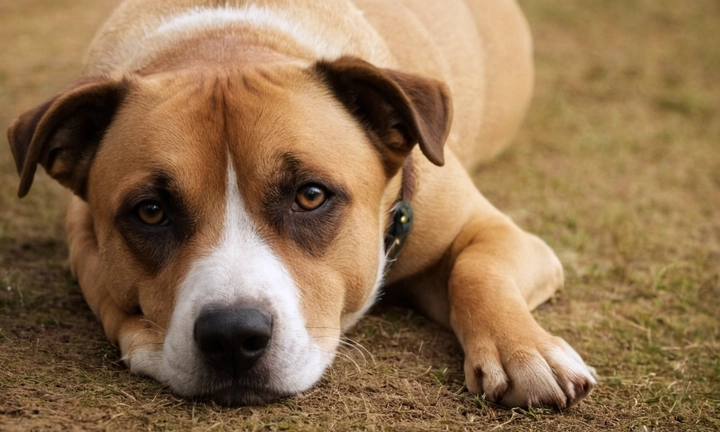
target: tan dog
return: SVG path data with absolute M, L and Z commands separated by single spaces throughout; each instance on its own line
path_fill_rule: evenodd
M 126 0 L 103 27 L 90 48 L 83 76 L 75 85 L 17 119 L 7 133 L 21 178 L 19 196 L 27 194 L 38 164 L 75 194 L 67 214 L 71 264 L 85 297 L 131 370 L 166 382 L 175 393 L 189 397 L 208 397 L 225 404 L 256 403 L 301 392 L 314 384 L 333 359 L 341 334 L 371 306 L 381 286 L 409 295 L 427 315 L 454 330 L 464 350 L 467 389 L 505 406 L 570 406 L 584 397 L 595 383 L 585 363 L 567 343 L 541 329 L 529 312 L 563 284 L 563 271 L 558 259 L 543 241 L 523 231 L 485 200 L 464 170 L 499 152 L 511 138 L 527 106 L 532 86 L 531 46 L 526 21 L 512 0 L 433 1 L 317 0 L 212 1 L 208 0 Z M 415 214 L 412 234 L 405 236 L 413 217 L 404 201 L 411 203 Z

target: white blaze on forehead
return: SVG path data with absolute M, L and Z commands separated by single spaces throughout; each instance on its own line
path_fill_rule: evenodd
M 318 380 L 335 353 L 324 351 L 308 334 L 300 305 L 300 293 L 286 268 L 257 231 L 252 219 L 246 210 L 238 188 L 235 172 L 231 165 L 228 170 L 224 231 L 220 242 L 194 264 L 179 289 L 177 300 L 164 346 L 164 368 L 162 381 L 166 382 L 177 392 L 184 395 L 196 395 L 212 375 L 201 358 L 193 337 L 195 321 L 204 307 L 210 305 L 221 307 L 246 304 L 252 308 L 262 308 L 273 316 L 273 332 L 270 347 L 260 361 L 264 375 L 257 380 L 278 392 L 293 393 L 304 390 Z
M 245 301 L 255 301 L 252 306 L 263 304 L 273 313 L 276 308 L 278 313 L 286 312 L 302 326 L 303 321 L 299 308 L 299 292 L 283 264 L 273 253 L 270 248 L 257 232 L 254 222 L 246 210 L 239 192 L 234 170 L 231 166 L 228 171 L 227 194 L 223 235 L 219 243 L 212 248 L 209 255 L 198 261 L 181 287 L 176 310 L 189 306 L 192 314 L 197 316 L 199 308 L 208 303 L 213 303 L 223 306 L 230 306 Z

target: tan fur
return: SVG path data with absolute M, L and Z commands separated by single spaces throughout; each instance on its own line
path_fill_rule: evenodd
M 322 76 L 308 72 L 318 60 L 326 60 L 326 74 L 362 73 L 404 95 L 383 103 L 411 108 L 401 119 L 420 144 L 413 152 L 416 187 L 412 202 L 417 218 L 406 246 L 384 280 L 389 287 L 410 296 L 429 316 L 454 330 L 465 352 L 465 371 L 469 390 L 505 406 L 571 406 L 586 395 L 595 383 L 583 361 L 563 340 L 547 334 L 529 313 L 563 285 L 561 262 L 544 242 L 518 228 L 479 193 L 465 170 L 497 154 L 510 142 L 530 100 L 533 77 L 529 28 L 516 4 L 512 0 L 398 1 L 365 0 L 328 2 L 288 0 L 258 1 L 277 18 L 302 24 L 301 30 L 283 32 L 271 26 L 230 23 L 157 30 L 178 14 L 218 2 L 207 0 L 126 0 L 100 30 L 88 52 L 84 75 L 104 98 L 109 86 L 122 86 L 120 107 L 93 158 L 56 143 L 60 134 L 39 137 L 55 121 L 70 138 L 82 132 L 61 116 L 71 108 L 62 97 L 19 118 L 8 133 L 26 192 L 38 162 L 52 172 L 72 170 L 79 157 L 83 174 L 56 178 L 81 196 L 73 198 L 68 215 L 69 256 L 87 302 L 100 319 L 110 340 L 118 344 L 129 364 L 135 352 L 160 350 L 181 282 L 197 258 L 209 254 L 221 235 L 227 165 L 234 166 L 245 204 L 263 237 L 287 266 L 299 290 L 307 330 L 328 350 L 334 350 L 340 333 L 368 306 L 379 263 L 377 244 L 388 222 L 387 216 L 400 191 L 400 167 L 412 145 L 401 132 L 367 132 L 322 83 Z M 313 170 L 340 183 L 352 198 L 330 245 L 315 255 L 277 231 L 263 214 L 267 183 L 280 168 L 273 157 L 288 148 L 313 162 Z M 193 239 L 157 270 L 146 268 L 130 251 L 115 224 L 122 200 L 151 179 L 158 170 L 169 173 L 183 193 L 183 201 L 195 215 Z M 442 109 L 449 89 L 453 104 L 444 107 L 446 115 L 454 115 L 450 130 L 434 113 L 425 120 L 428 109 Z M 444 158 L 436 156 L 432 136 L 447 136 Z M 251 1 L 224 1 L 227 8 L 242 8 Z M 358 60 L 334 61 L 340 56 L 365 60 L 380 70 Z M 77 86 L 67 93 L 86 91 Z

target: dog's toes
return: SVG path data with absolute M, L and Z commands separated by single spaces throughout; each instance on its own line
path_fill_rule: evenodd
M 569 408 L 587 396 L 596 383 L 590 370 L 576 352 L 562 339 L 547 335 L 547 339 L 541 342 L 520 347 L 515 346 L 513 351 L 509 352 L 509 347 L 487 348 L 471 352 L 466 357 L 464 366 L 468 390 L 476 394 L 484 394 L 487 400 L 508 407 L 549 407 L 559 409 Z
M 510 386 L 505 396 L 501 401 L 502 405 L 510 407 L 518 406 L 549 407 L 559 409 L 563 409 L 571 407 L 587 396 L 596 383 L 588 368 L 577 353 L 561 338 L 551 338 L 549 343 L 543 344 L 536 350 L 523 350 L 513 353 L 508 359 L 505 365 L 510 381 Z
M 561 338 L 553 338 L 554 345 L 549 348 L 544 352 L 544 356 L 556 377 L 558 383 L 561 387 L 567 398 L 567 407 L 574 405 L 587 396 L 596 384 L 596 381 L 589 367 L 585 365 L 582 359 L 572 347 Z
M 505 368 L 510 380 L 510 386 L 504 397 L 500 400 L 500 404 L 506 407 L 549 407 L 561 409 L 567 407 L 567 398 L 560 385 L 556 380 L 552 368 L 536 350 L 517 350 L 506 359 Z
M 474 355 L 466 356 L 464 368 L 468 390 L 472 393 L 480 395 L 484 395 L 487 400 L 491 402 L 497 402 L 502 399 L 508 388 L 508 378 L 504 370 L 500 361 L 499 355 L 496 351 L 487 349 L 479 352 L 475 352 Z

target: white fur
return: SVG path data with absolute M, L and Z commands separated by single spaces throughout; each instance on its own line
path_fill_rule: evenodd
M 296 21 L 287 16 L 284 11 L 271 9 L 254 5 L 250 5 L 242 8 L 224 7 L 214 8 L 202 7 L 194 8 L 168 18 L 153 32 L 164 36 L 168 33 L 181 33 L 185 34 L 212 29 L 217 29 L 239 25 L 248 26 L 254 29 L 266 29 L 273 32 L 286 35 L 314 54 L 316 58 L 336 58 L 343 54 L 343 48 L 347 41 L 340 39 L 329 40 L 322 38 L 318 32 L 309 31 Z
M 296 393 L 306 389 L 317 381 L 334 357 L 334 353 L 323 349 L 311 339 L 306 329 L 300 306 L 300 293 L 282 262 L 277 258 L 256 231 L 252 220 L 246 211 L 238 189 L 234 170 L 229 167 L 224 234 L 221 240 L 209 254 L 195 263 L 179 289 L 174 311 L 164 344 L 162 368 L 158 375 L 151 373 L 155 378 L 166 383 L 179 394 L 190 396 L 209 390 L 206 386 L 212 379 L 212 374 L 202 362 L 193 337 L 194 324 L 203 307 L 210 304 L 233 305 L 246 301 L 269 306 L 273 316 L 273 334 L 270 348 L 260 360 L 263 372 L 262 381 L 265 386 L 280 394 Z M 138 366 L 157 364 L 154 360 L 149 359 Z
M 124 354 L 122 360 L 133 373 L 140 375 L 152 377 L 159 380 L 162 375 L 163 367 L 163 351 L 160 349 L 147 350 L 147 346 L 140 349 L 135 349 L 129 352 L 122 351 Z

